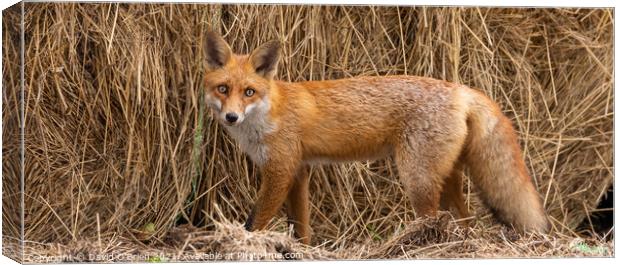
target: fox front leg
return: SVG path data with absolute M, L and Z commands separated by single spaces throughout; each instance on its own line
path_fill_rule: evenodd
M 289 156 L 284 159 L 269 159 L 261 169 L 261 175 L 262 177 L 257 199 L 245 224 L 246 230 L 253 231 L 263 229 L 283 205 L 293 184 L 294 176 L 297 171 L 299 163 Z
M 288 195 L 287 202 L 286 200 L 287 213 L 289 220 L 289 225 L 293 223 L 295 237 L 303 243 L 308 245 L 310 244 L 311 236 L 309 221 L 309 168 L 306 165 L 299 170 L 294 179 Z

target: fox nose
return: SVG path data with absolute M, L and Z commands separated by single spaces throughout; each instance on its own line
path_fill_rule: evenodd
M 238 116 L 236 113 L 230 112 L 232 113 L 227 113 L 225 116 L 225 118 L 228 122 L 233 123 L 237 121 L 239 117 Z

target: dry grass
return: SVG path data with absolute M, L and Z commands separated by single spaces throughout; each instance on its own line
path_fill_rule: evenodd
M 405 252 L 369 253 L 373 242 L 398 241 L 402 228 L 410 226 L 413 215 L 389 160 L 316 167 L 311 172 L 313 244 L 320 246 L 312 257 L 366 258 L 371 257 L 455 257 L 476 256 L 573 255 L 569 242 L 580 234 L 576 227 L 589 216 L 612 183 L 613 54 L 612 9 L 546 9 L 296 6 L 153 4 L 111 4 L 25 3 L 25 27 L 25 229 L 26 251 L 45 249 L 61 253 L 100 241 L 111 245 L 106 251 L 128 251 L 132 248 L 158 249 L 140 242 L 164 242 L 179 223 L 188 222 L 200 227 L 196 249 L 209 248 L 209 236 L 225 237 L 228 233 L 251 238 L 236 227 L 216 224 L 243 221 L 256 194 L 258 179 L 255 168 L 217 124 L 208 117 L 201 96 L 202 42 L 207 29 L 220 30 L 236 52 L 247 52 L 268 39 L 281 39 L 285 44 L 279 77 L 284 80 L 318 80 L 360 75 L 404 74 L 430 76 L 469 85 L 478 88 L 500 103 L 519 131 L 527 163 L 554 224 L 553 238 L 536 237 L 507 240 L 477 200 L 475 187 L 466 187 L 468 205 L 482 220 L 472 233 L 449 225 L 438 240 L 404 244 Z M 3 61 L 3 179 L 3 232 L 9 245 L 20 237 L 19 196 L 19 13 L 14 10 L 4 12 Z M 273 230 L 287 230 L 283 222 L 273 222 Z M 464 235 L 472 245 L 458 247 Z M 279 235 L 264 233 L 260 236 L 275 237 L 287 242 Z M 451 252 L 436 251 L 447 246 Z
M 89 240 L 72 241 L 67 244 L 26 242 L 25 247 L 26 254 L 23 261 L 31 263 L 62 262 L 152 262 L 234 260 L 298 260 L 318 259 L 325 260 L 348 259 L 376 259 L 459 258 L 564 257 L 614 257 L 613 241 L 609 242 L 591 239 L 584 239 L 558 235 L 553 236 L 536 234 L 520 235 L 505 227 L 497 225 L 476 226 L 465 228 L 456 224 L 448 213 L 444 213 L 436 218 L 413 221 L 407 224 L 407 228 L 395 234 L 387 242 L 369 241 L 357 246 L 332 250 L 328 250 L 323 246 L 310 247 L 299 243 L 292 239 L 292 233 L 267 231 L 247 232 L 240 223 L 215 223 L 215 229 L 209 231 L 187 225 L 174 228 L 161 240 L 144 244 L 130 238 L 118 237 L 107 238 L 99 241 Z

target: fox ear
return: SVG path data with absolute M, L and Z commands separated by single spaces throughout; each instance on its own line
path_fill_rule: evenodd
M 275 75 L 279 58 L 280 58 L 281 46 L 279 41 L 274 40 L 263 44 L 252 52 L 249 58 L 250 62 L 254 68 L 256 73 L 270 80 Z
M 217 69 L 223 67 L 230 59 L 232 55 L 232 51 L 224 39 L 217 33 L 213 31 L 209 31 L 206 35 L 206 39 L 204 47 L 204 53 L 208 69 L 211 70 Z

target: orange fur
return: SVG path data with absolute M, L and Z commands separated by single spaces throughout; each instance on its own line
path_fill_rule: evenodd
M 546 231 L 548 224 L 540 199 L 527 172 L 513 128 L 496 104 L 479 92 L 464 86 L 430 78 L 411 76 L 361 77 L 339 80 L 292 83 L 272 80 L 279 56 L 279 46 L 274 41 L 263 45 L 247 56 L 233 54 L 227 44 L 217 34 L 209 33 L 206 49 L 208 67 L 205 76 L 206 96 L 215 116 L 261 169 L 261 184 L 256 202 L 246 224 L 248 230 L 263 229 L 285 202 L 297 236 L 305 243 L 310 243 L 307 166 L 317 164 L 378 159 L 393 155 L 405 190 L 418 216 L 435 215 L 439 208 L 454 208 L 460 217 L 469 217 L 462 193 L 462 167 L 469 167 L 472 172 L 472 179 L 482 192 L 482 198 L 498 215 L 501 220 L 522 230 Z M 239 121 L 231 122 L 226 115 L 231 113 L 239 116 Z M 226 85 L 225 94 L 218 90 L 221 85 Z M 256 92 L 247 96 L 248 89 Z

